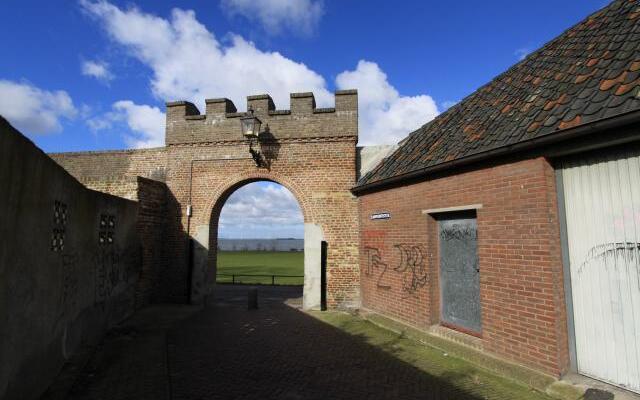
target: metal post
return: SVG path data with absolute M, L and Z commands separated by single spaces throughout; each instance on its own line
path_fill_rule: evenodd
M 275 284 L 275 275 L 272 275 L 272 286 L 276 285 Z
M 232 274 L 232 284 L 235 284 L 235 274 Z
M 258 293 L 257 288 L 253 287 L 249 289 L 248 294 L 248 310 L 258 309 Z

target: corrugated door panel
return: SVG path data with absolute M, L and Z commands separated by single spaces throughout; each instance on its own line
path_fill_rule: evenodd
M 578 369 L 580 373 L 640 392 L 640 150 L 634 149 L 627 151 L 610 152 L 606 155 L 569 160 L 562 164 L 562 168 L 567 226 Z

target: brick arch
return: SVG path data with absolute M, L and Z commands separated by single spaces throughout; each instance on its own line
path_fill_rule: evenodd
M 214 213 L 219 213 L 222 208 L 231 194 L 241 187 L 253 182 L 268 181 L 282 185 L 290 191 L 296 199 L 303 214 L 304 223 L 315 221 L 315 217 L 306 194 L 302 188 L 290 179 L 277 173 L 253 171 L 234 175 L 221 183 L 214 189 L 210 200 L 202 216 L 201 224 L 206 224 L 217 225 L 217 218 L 213 221 Z
M 321 255 L 320 246 L 323 239 L 323 228 L 315 223 L 315 214 L 312 210 L 310 201 L 307 195 L 297 184 L 286 177 L 279 174 L 255 171 L 236 174 L 226 179 L 212 190 L 212 196 L 199 221 L 202 226 L 206 226 L 208 231 L 208 245 L 205 263 L 199 263 L 200 269 L 194 267 L 192 281 L 192 299 L 211 293 L 215 284 L 217 265 L 217 247 L 219 218 L 222 208 L 232 193 L 239 188 L 249 183 L 261 181 L 268 181 L 280 184 L 288 189 L 295 197 L 302 211 L 305 225 L 305 250 L 304 273 L 303 307 L 315 307 L 320 305 L 321 293 L 320 281 Z M 311 233 L 311 240 L 307 240 L 307 228 Z

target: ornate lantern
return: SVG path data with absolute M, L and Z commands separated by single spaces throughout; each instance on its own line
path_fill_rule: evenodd
M 253 149 L 253 144 L 254 140 L 259 143 L 261 123 L 260 119 L 253 115 L 253 109 L 249 108 L 247 116 L 240 118 L 241 128 L 243 136 L 249 141 L 249 150 L 255 163 L 257 167 L 261 167 L 264 164 L 262 156 L 259 150 Z
M 261 121 L 257 117 L 253 115 L 253 110 L 250 108 L 248 111 L 248 115 L 240 119 L 241 123 L 242 134 L 249 140 L 258 139 L 260 133 Z

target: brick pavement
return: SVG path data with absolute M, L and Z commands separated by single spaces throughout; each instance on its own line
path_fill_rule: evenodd
M 303 312 L 298 309 L 300 290 L 260 288 L 260 310 L 246 311 L 246 288 L 226 288 L 205 308 L 182 306 L 154 306 L 143 310 L 109 335 L 93 356 L 68 395 L 60 398 L 83 399 L 385 399 L 469 399 L 482 398 L 422 371 L 365 342 L 363 337 L 350 335 Z M 506 395 L 490 392 L 489 398 L 510 398 Z M 56 397 L 50 392 L 48 400 Z

